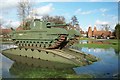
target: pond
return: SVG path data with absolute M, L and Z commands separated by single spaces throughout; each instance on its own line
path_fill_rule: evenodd
M 74 68 L 74 70 L 75 70 L 77 74 L 91 74 L 98 78 L 110 78 L 117 75 L 118 77 L 119 73 L 117 72 L 120 72 L 118 68 L 118 67 L 120 63 L 120 57 L 119 59 L 120 55 L 120 52 L 113 48 L 112 47 L 104 49 L 105 48 L 97 48 L 93 47 L 95 48 L 89 47 L 90 48 L 86 47 L 80 47 L 82 48 L 75 47 L 71 47 L 73 48 L 89 54 L 91 54 L 101 59 L 99 60 L 101 61 L 96 62 L 91 65 L 80 67 Z M 104 45 L 105 47 L 107 43 L 107 45 L 112 45 L 113 42 L 111 43 L 105 39 L 100 39 L 102 40 L 80 40 L 80 42 L 78 43 L 83 44 L 94 44 L 96 45 L 103 44 L 101 45 L 106 44 Z
M 86 53 L 94 55 L 99 58 L 101 59 L 99 61 L 94 63 L 91 65 L 80 67 L 74 68 L 74 70 L 75 70 L 77 74 L 89 74 L 93 75 L 98 78 L 112 78 L 114 76 L 118 75 L 118 69 L 119 71 L 118 66 L 120 63 L 120 59 L 117 57 L 120 57 L 120 55 L 117 55 L 119 54 L 114 52 L 116 51 L 112 48 L 108 49 L 92 48 L 84 48 L 84 47 L 80 49 L 82 51 Z
M 0 72 L 3 72 L 1 73 L 0 74 L 2 77 L 10 78 L 15 77 L 9 73 L 9 70 L 11 66 L 11 65 L 15 62 L 6 57 L 1 54 L 0 53 L 1 58 L 0 56 L 1 59 L 0 60 L 1 65 L 0 63 L 1 68 L 0 69 L 1 71 Z M 8 44 L 6 44 L 4 45 L 0 45 L 0 49 L 3 50 L 8 49 L 16 46 Z
M 54 74 L 52 69 L 50 73 L 49 73 L 47 69 L 41 70 L 40 69 L 41 73 L 43 71 L 43 74 L 39 73 L 37 69 L 30 68 L 33 69 L 33 74 L 32 72 L 31 74 L 32 76 L 35 72 L 37 74 L 41 74 L 41 76 L 45 76 L 46 75 L 42 75 L 45 73 L 46 70 L 47 73 L 45 74 L 49 74 L 48 76 L 48 77 L 52 75 L 53 76 L 61 77 L 59 76 L 65 74 L 64 76 L 68 74 L 75 73 L 75 75 L 79 75 L 84 74 L 93 75 L 94 77 L 101 78 L 109 78 L 113 77 L 118 76 L 119 73 L 118 72 L 119 68 L 118 70 L 118 66 L 120 63 L 120 59 L 117 57 L 120 57 L 119 53 L 116 53 L 114 49 L 112 48 L 107 49 L 97 48 L 91 48 L 83 47 L 81 48 L 77 48 L 77 50 L 79 50 L 86 53 L 91 54 L 101 59 L 99 61 L 94 63 L 90 65 L 79 67 L 74 67 L 71 71 L 70 69 L 66 70 L 62 70 L 61 72 L 61 70 L 57 71 L 58 73 L 54 72 Z M 1 71 L 0 72 L 2 71 L 2 73 L 0 73 L 0 77 L 1 76 L 5 78 L 11 78 L 18 77 L 20 75 L 20 77 L 23 77 L 24 74 L 24 77 L 26 73 L 21 74 L 16 73 L 19 72 L 21 73 L 21 71 L 23 72 L 24 70 L 23 68 L 19 67 L 20 65 L 19 65 L 13 61 L 9 59 L 1 54 L 0 55 L 2 59 L 0 59 L 0 63 L 1 63 L 2 63 L 2 67 L 1 64 L 0 64 L 1 68 L 0 66 Z M 7 45 L 1 45 L 0 47 L 2 50 L 12 47 L 17 47 L 13 45 L 11 45 L 5 44 Z M 31 73 L 28 70 L 25 70 L 29 73 Z M 27 67 L 24 69 L 28 69 L 28 67 Z M 59 72 L 61 74 L 58 74 Z M 24 65 L 21 65 L 21 67 L 22 66 Z M 75 47 L 72 48 L 75 48 L 76 49 Z M 31 75 L 29 74 L 29 76 Z
M 97 44 L 112 44 L 110 42 L 106 41 L 108 39 L 99 39 L 97 40 L 80 40 L 79 43 L 82 44 L 91 44 L 89 43 L 94 44 L 92 43 Z

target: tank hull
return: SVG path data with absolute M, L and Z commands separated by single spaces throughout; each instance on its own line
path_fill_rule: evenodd
M 13 31 L 11 34 L 11 37 L 14 42 L 17 46 L 36 46 L 42 48 L 58 49 L 59 48 L 61 49 L 65 47 L 66 45 L 69 46 L 74 45 L 72 44 L 76 42 L 79 40 L 75 37 L 77 36 L 78 38 L 80 35 L 81 34 L 77 31 L 72 29 L 73 30 L 68 30 L 64 28 L 59 28 L 59 26 L 68 26 L 64 24 L 58 24 L 50 23 L 46 21 L 41 21 L 37 19 L 36 19 L 32 21 L 29 26 L 25 26 L 27 27 L 31 27 L 29 29 L 25 29 L 17 31 Z M 70 43 L 69 44 L 69 45 L 66 44 Z M 65 46 L 61 46 L 62 45 L 63 45 Z M 65 42 L 65 45 L 64 44 Z

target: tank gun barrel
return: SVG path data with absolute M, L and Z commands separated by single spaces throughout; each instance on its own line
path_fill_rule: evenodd
M 50 25 L 54 27 L 61 26 L 70 26 L 67 24 L 56 24 L 54 25 Z

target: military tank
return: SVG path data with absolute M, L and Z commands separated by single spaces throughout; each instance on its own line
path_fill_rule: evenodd
M 80 33 L 75 30 L 71 29 L 72 30 L 67 30 L 63 28 L 60 28 L 60 26 L 69 26 L 66 24 L 56 24 L 51 22 L 43 21 L 39 20 L 41 19 L 35 19 L 28 25 L 26 22 L 27 26 L 25 27 L 29 26 L 29 29 L 27 30 L 14 31 L 12 34 L 12 40 L 14 41 L 17 46 L 22 47 L 24 46 L 37 47 L 51 49 L 59 49 L 57 48 L 61 49 L 67 45 L 68 46 L 67 44 L 69 44 L 70 47 L 75 41 L 76 43 L 78 39 L 77 39 L 80 35 Z
M 23 26 L 23 30 L 15 31 L 12 32 L 11 37 L 15 44 L 15 45 L 19 46 L 17 48 L 13 48 L 5 50 L 3 50 L 3 55 L 4 55 L 13 60 L 18 61 L 15 59 L 20 59 L 16 57 L 23 57 L 28 58 L 41 60 L 46 62 L 50 62 L 63 64 L 67 65 L 66 64 L 74 66 L 80 66 L 90 64 L 95 61 L 97 61 L 97 58 L 91 55 L 86 54 L 72 49 L 67 48 L 72 45 L 77 42 L 78 42 L 80 34 L 80 33 L 73 29 L 69 29 L 61 28 L 62 25 L 62 27 L 69 26 L 66 24 L 56 24 L 51 22 L 43 21 L 39 20 L 41 19 L 35 19 L 25 24 L 28 24 L 24 26 L 26 27 Z M 35 60 L 31 60 L 34 62 L 32 63 L 37 63 L 33 61 Z M 17 56 L 15 57 L 12 56 Z M 38 62 L 37 64 L 39 64 Z

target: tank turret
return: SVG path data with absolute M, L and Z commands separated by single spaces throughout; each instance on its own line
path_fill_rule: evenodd
M 62 26 L 68 26 L 68 24 L 56 24 L 52 22 L 44 21 L 39 20 L 41 19 L 36 19 L 33 21 L 32 22 L 30 26 L 31 29 L 38 29 L 49 28 Z

